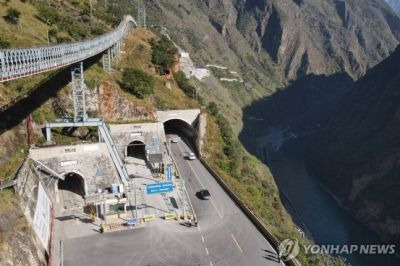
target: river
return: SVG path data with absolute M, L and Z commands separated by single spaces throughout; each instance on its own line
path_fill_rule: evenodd
M 269 165 L 281 193 L 282 200 L 287 210 L 292 216 L 294 221 L 305 231 L 309 238 L 313 239 L 315 243 L 320 244 L 382 244 L 376 234 L 364 226 L 355 219 L 344 209 L 340 207 L 332 196 L 319 185 L 318 180 L 308 174 L 305 162 L 305 140 L 295 139 L 286 142 L 279 151 L 274 152 L 268 151 Z M 389 266 L 400 265 L 400 259 L 390 255 L 360 255 L 356 254 L 348 255 L 343 255 L 352 266 L 373 266 L 382 265 Z

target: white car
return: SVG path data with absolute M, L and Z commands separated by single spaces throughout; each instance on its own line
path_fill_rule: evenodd
M 171 143 L 177 143 L 180 141 L 176 138 L 172 139 L 171 138 Z
M 195 160 L 196 158 L 195 154 L 194 153 L 190 153 L 187 155 L 187 159 L 190 160 Z

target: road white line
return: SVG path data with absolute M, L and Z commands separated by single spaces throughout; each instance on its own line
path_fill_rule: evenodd
M 201 237 L 202 239 L 203 244 L 205 241 L 203 235 Z
M 212 261 L 210 261 L 210 266 L 213 266 Z
M 196 173 L 196 172 L 191 165 L 189 161 L 188 163 L 187 163 L 190 168 L 192 171 L 192 172 L 196 178 L 203 189 L 205 189 L 205 187 L 202 183 L 200 179 Z M 210 201 L 213 206 L 217 212 L 220 218 L 222 219 L 223 217 L 218 209 L 212 199 L 210 199 Z M 183 152 L 180 146 L 178 144 L 178 149 L 179 149 L 182 154 Z
M 221 215 L 221 214 L 212 200 L 210 200 L 210 201 L 214 207 L 218 214 L 221 219 L 224 217 Z
M 197 225 L 198 231 L 201 231 L 200 225 L 199 224 Z
M 235 238 L 233 234 L 231 234 L 231 236 L 233 240 L 237 246 L 240 252 L 244 252 L 243 251 L 240 246 L 236 239 Z
M 209 252 L 206 246 L 205 250 L 207 254 L 208 256 L 209 254 Z

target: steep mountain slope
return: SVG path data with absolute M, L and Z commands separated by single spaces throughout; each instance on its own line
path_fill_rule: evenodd
M 264 49 L 282 66 L 287 77 L 292 78 L 309 73 L 320 74 L 331 74 L 337 72 L 347 72 L 354 78 L 358 78 L 369 68 L 377 63 L 391 52 L 398 43 L 400 22 L 381 0 L 352 0 L 348 1 L 334 0 L 325 1 L 305 0 L 299 1 L 281 0 L 273 1 L 248 1 L 237 4 L 238 13 L 237 24 L 242 33 L 248 40 L 253 40 L 254 49 Z
M 211 56 L 219 54 L 212 51 L 201 51 L 209 56 L 201 56 L 204 61 L 216 60 L 221 62 L 233 64 L 238 61 L 240 66 L 250 66 L 253 59 L 264 68 L 269 62 L 268 57 L 278 64 L 286 77 L 292 79 L 309 73 L 318 74 L 332 74 L 338 72 L 346 72 L 355 79 L 360 77 L 368 69 L 389 55 L 397 45 L 400 34 L 400 20 L 388 6 L 381 0 L 351 0 L 347 1 L 337 0 L 318 1 L 314 0 L 250 0 L 245 1 L 229 0 L 211 0 L 205 1 L 181 0 L 167 3 L 163 1 L 153 0 L 146 4 L 158 14 L 167 19 L 163 22 L 167 28 L 174 29 L 175 34 L 181 36 L 188 36 L 188 32 L 195 35 L 199 41 L 200 49 L 215 50 L 220 51 L 220 56 Z M 216 39 L 215 30 L 221 35 Z M 185 37 L 177 39 L 185 41 Z M 210 30 L 210 24 L 214 30 Z M 177 21 L 185 23 L 174 23 Z
M 396 13 L 400 15 L 400 1 L 396 0 L 385 0 L 388 4 Z
M 400 243 L 400 207 L 398 203 L 400 199 L 400 174 L 400 109 L 399 105 L 400 95 L 399 89 L 400 81 L 400 46 L 391 56 L 371 70 L 355 84 L 349 94 L 344 97 L 336 113 L 325 128 L 321 130 L 311 148 L 312 152 L 310 166 L 315 174 L 332 193 L 339 197 L 344 205 L 358 218 L 386 239 L 390 239 Z

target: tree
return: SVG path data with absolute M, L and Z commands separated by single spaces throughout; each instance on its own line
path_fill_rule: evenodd
M 125 90 L 131 93 L 137 97 L 142 99 L 149 95 L 153 93 L 154 89 L 154 78 L 150 75 L 144 71 L 136 68 L 124 68 L 122 76 L 121 87 Z
M 171 68 L 175 61 L 175 54 L 177 53 L 177 49 L 174 45 L 166 36 L 162 36 L 158 41 L 153 40 L 151 44 L 152 48 L 152 63 L 158 67 L 163 72 Z
M 8 8 L 4 17 L 5 20 L 9 23 L 13 24 L 17 24 L 19 21 L 19 20 L 21 13 L 17 9 L 13 8 Z

